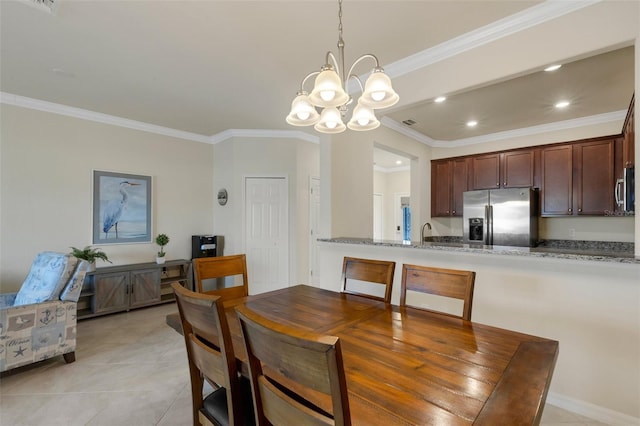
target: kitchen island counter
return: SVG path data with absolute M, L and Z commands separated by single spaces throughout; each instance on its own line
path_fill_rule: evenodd
M 368 238 L 360 238 L 340 237 L 327 239 L 317 239 L 322 242 L 377 246 L 405 248 L 495 255 L 508 256 L 515 256 L 538 257 L 572 260 L 640 264 L 640 257 L 635 257 L 632 243 L 580 242 L 551 240 L 542 242 L 538 247 L 520 247 L 479 245 L 473 244 L 463 244 L 460 237 L 434 237 L 432 241 L 426 242 L 404 242 L 385 240 L 376 240 Z
M 529 248 L 464 245 L 459 237 L 434 237 L 432 242 L 403 244 L 398 242 L 356 238 L 340 238 L 322 239 L 318 241 L 318 266 L 312 275 L 318 287 L 339 291 L 342 282 L 341 275 L 344 257 L 348 256 L 396 262 L 392 291 L 391 304 L 400 303 L 403 264 L 472 271 L 476 272 L 472 321 L 560 341 L 560 351 L 547 402 L 609 424 L 640 424 L 640 388 L 638 380 L 640 372 L 640 260 L 634 257 L 632 244 L 626 243 L 601 243 L 574 241 L 545 241 L 541 247 Z M 430 300 L 424 302 L 428 308 L 437 302 Z

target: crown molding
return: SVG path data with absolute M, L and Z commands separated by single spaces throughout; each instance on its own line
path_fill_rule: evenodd
M 435 146 L 436 141 L 423 134 L 412 129 L 384 115 L 381 120 L 382 125 L 406 136 L 430 146 Z
M 553 1 L 549 0 L 542 3 L 496 21 L 484 26 L 392 63 L 385 65 L 385 72 L 391 77 L 396 77 L 410 73 L 438 62 L 500 39 L 559 17 L 596 4 L 603 0 L 563 1 Z
M 293 130 L 279 130 L 257 129 L 229 129 L 209 137 L 211 138 L 209 143 L 216 144 L 232 138 L 240 137 L 253 138 L 273 138 L 277 139 L 290 138 L 304 140 L 309 142 L 318 144 L 320 139 L 319 136 L 309 134 L 301 131 Z
M 4 92 L 0 92 L 0 103 L 72 117 L 146 132 L 198 142 L 210 144 L 215 144 L 234 137 L 275 138 L 290 138 L 299 139 L 318 144 L 320 137 L 296 130 L 272 130 L 250 129 L 230 129 L 211 136 L 178 130 L 170 128 L 110 115 L 50 102 Z
M 540 125 L 494 133 L 475 137 L 460 139 L 453 141 L 435 141 L 433 147 L 446 148 L 459 147 L 473 145 L 487 142 L 491 142 L 525 136 L 529 136 L 533 135 L 594 125 L 617 121 L 621 122 L 626 118 L 627 110 L 622 110 L 613 112 L 550 123 Z
M 384 126 L 403 134 L 427 145 L 432 147 L 443 148 L 448 148 L 459 147 L 514 138 L 518 137 L 535 135 L 555 131 L 563 130 L 618 121 L 622 121 L 626 118 L 627 110 L 621 110 L 612 112 L 556 122 L 522 128 L 462 139 L 447 141 L 431 139 L 420 133 L 415 131 L 400 123 L 387 117 L 383 117 L 381 122 Z
M 12 94 L 0 91 L 0 103 L 32 109 L 136 130 L 203 143 L 214 144 L 236 137 L 263 138 L 273 138 L 277 139 L 292 138 L 318 144 L 321 137 L 296 130 L 240 129 L 231 129 L 209 136 L 188 132 L 100 113 Z M 538 134 L 542 133 L 610 122 L 624 120 L 627 113 L 626 109 L 613 112 L 518 129 L 451 141 L 434 140 L 388 117 L 383 117 L 381 121 L 382 125 L 417 141 L 432 147 L 457 147 Z
M 204 135 L 183 131 L 115 116 L 50 102 L 26 97 L 12 94 L 4 92 L 0 92 L 0 103 L 32 109 L 86 120 L 152 133 L 199 142 L 209 143 L 209 137 Z

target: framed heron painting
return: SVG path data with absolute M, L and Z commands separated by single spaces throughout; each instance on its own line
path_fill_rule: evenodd
M 93 244 L 105 244 L 151 242 L 151 208 L 152 180 L 150 176 L 93 170 Z

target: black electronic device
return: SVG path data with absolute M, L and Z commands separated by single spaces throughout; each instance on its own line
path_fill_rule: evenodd
M 192 235 L 192 259 L 208 257 L 217 257 L 223 255 L 224 241 L 223 236 L 215 235 Z

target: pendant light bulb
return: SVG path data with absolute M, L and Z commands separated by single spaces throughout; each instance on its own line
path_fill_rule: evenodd
M 323 133 L 327 133 L 331 134 L 343 132 L 346 128 L 345 124 L 343 123 L 340 111 L 334 107 L 329 108 L 325 108 L 320 115 L 319 121 L 315 124 L 314 129 L 318 131 Z
M 347 127 L 352 130 L 359 131 L 371 130 L 379 127 L 380 123 L 377 119 L 374 112 L 371 108 L 365 106 L 360 102 L 357 103 L 359 104 L 355 107 L 350 121 L 348 122 Z
M 392 87 L 390 78 L 386 74 L 382 68 L 379 67 L 374 69 L 365 84 L 364 91 L 359 102 L 368 107 L 376 109 L 389 107 L 398 102 L 399 97 Z
M 307 91 L 299 91 L 296 97 L 293 101 L 291 110 L 286 119 L 287 123 L 296 126 L 306 126 L 315 124 L 319 120 L 319 115 L 314 106 L 309 101 Z
M 316 78 L 314 87 L 309 97 L 310 102 L 316 106 L 324 108 L 337 107 L 343 105 L 348 101 L 349 97 L 342 87 L 342 83 L 337 73 L 331 65 L 325 65 Z

